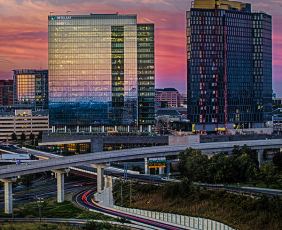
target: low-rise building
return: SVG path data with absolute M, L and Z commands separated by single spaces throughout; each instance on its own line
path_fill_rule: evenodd
M 48 107 L 48 70 L 23 69 L 24 70 L 14 70 L 14 90 L 13 88 L 14 94 L 14 104 L 19 105 L 32 105 L 36 110 L 47 109 Z
M 282 108 L 279 108 L 275 110 L 274 109 L 273 114 L 272 120 L 273 124 L 273 128 L 274 132 L 278 133 L 282 133 Z
M 182 98 L 181 94 L 174 88 L 166 88 L 162 89 L 156 89 L 155 93 L 155 97 L 156 107 L 161 108 L 170 108 L 175 107 L 173 108 L 179 107 L 181 106 Z
M 23 132 L 26 138 L 27 139 L 31 138 L 30 137 L 31 132 L 36 138 L 41 132 L 49 130 L 49 116 L 47 111 L 34 111 L 27 109 L 18 109 L 20 110 L 8 111 L 0 111 L 0 141 L 13 140 L 13 133 L 17 134 L 17 139 L 21 139 L 21 134 L 22 136 Z
M 282 98 L 273 98 L 273 109 L 280 108 L 282 108 Z

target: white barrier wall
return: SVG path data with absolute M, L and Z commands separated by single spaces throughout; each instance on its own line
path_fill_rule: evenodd
M 236 230 L 222 223 L 208 219 L 195 217 L 191 217 L 187 216 L 174 214 L 170 213 L 155 212 L 151 211 L 136 209 L 127 208 L 118 206 L 114 206 L 113 208 L 120 211 L 146 217 L 173 224 L 180 226 L 189 228 L 191 230 Z
M 171 146 L 186 145 L 195 144 L 199 144 L 200 142 L 200 135 L 189 135 L 187 136 L 169 136 L 169 145 Z

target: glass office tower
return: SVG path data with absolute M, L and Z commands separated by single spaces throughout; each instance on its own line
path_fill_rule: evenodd
M 14 100 L 14 104 L 19 105 L 29 105 L 36 110 L 41 109 L 48 109 L 48 70 L 40 70 L 26 69 L 21 70 L 14 70 L 13 81 Z
M 142 124 L 151 126 L 154 122 L 150 113 L 155 113 L 149 109 L 152 104 L 143 104 L 143 97 L 150 99 L 151 95 L 147 92 L 154 88 L 154 28 L 153 24 L 141 26 L 137 24 L 137 15 L 104 14 L 92 14 L 88 15 L 62 16 L 49 16 L 49 97 L 50 123 L 54 126 L 84 126 L 117 125 L 137 126 Z M 144 89 L 138 85 L 149 79 L 149 89 Z M 145 50 L 138 48 L 144 43 Z M 147 42 L 152 47 L 146 47 Z M 151 72 L 145 72 L 150 68 Z
M 214 131 L 221 129 L 236 127 L 241 128 L 262 127 L 265 122 L 268 121 L 271 110 L 272 80 L 272 59 L 271 20 L 271 16 L 264 13 L 252 13 L 250 4 L 243 3 L 224 0 L 197 0 L 193 2 L 191 10 L 187 14 L 187 47 L 188 81 L 187 95 L 188 105 L 188 116 L 191 122 L 196 125 L 197 130 Z

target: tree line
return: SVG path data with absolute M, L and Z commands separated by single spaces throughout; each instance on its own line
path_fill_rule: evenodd
M 11 135 L 11 139 L 15 142 L 17 142 L 21 144 L 22 145 L 24 145 L 26 143 L 27 139 L 27 135 L 23 132 L 21 134 L 19 139 L 17 135 L 14 131 Z M 37 146 L 40 139 L 41 141 L 42 139 L 42 132 L 39 132 L 38 136 L 36 136 L 32 133 L 30 133 L 29 137 L 29 141 L 32 146 Z
M 275 153 L 273 159 L 259 167 L 259 163 L 257 159 L 257 152 L 245 146 L 241 148 L 235 146 L 231 155 L 224 153 L 220 153 L 211 157 L 203 154 L 199 150 L 189 149 L 180 154 L 180 160 L 179 169 L 182 176 L 194 182 L 213 183 L 244 183 L 253 182 L 262 183 L 267 186 L 274 185 L 274 187 L 278 187 L 282 188 L 282 153 L 280 152 Z

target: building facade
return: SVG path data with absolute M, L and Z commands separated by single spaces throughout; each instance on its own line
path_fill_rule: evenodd
M 41 132 L 48 131 L 49 129 L 49 117 L 47 111 L 34 111 L 27 109 L 18 109 L 20 110 L 6 111 L 0 111 L 0 140 L 2 141 L 11 140 L 14 132 L 17 136 L 17 139 L 20 139 L 23 132 L 28 140 L 31 133 L 37 138 Z
M 163 107 L 174 108 L 172 107 L 176 108 L 181 106 L 182 98 L 181 94 L 174 88 L 165 88 L 163 89 L 156 89 L 155 92 L 155 97 L 156 107 L 160 107 L 165 108 Z
M 67 126 L 67 130 L 76 130 L 78 125 L 83 130 L 88 131 L 90 126 L 112 125 L 139 126 L 145 129 L 154 124 L 154 94 L 155 78 L 154 55 L 154 24 L 137 24 L 137 15 L 103 14 L 90 14 L 90 15 L 56 16 L 49 16 L 49 99 L 50 121 L 51 125 L 58 128 Z
M 23 70 L 14 70 L 14 76 L 13 74 L 14 84 L 14 105 L 31 105 L 35 110 L 46 109 L 48 108 L 48 70 L 39 70 L 25 69 Z
M 281 107 L 276 109 L 273 112 L 272 120 L 273 126 L 274 133 L 275 132 L 281 134 L 282 132 L 282 109 Z
M 13 105 L 13 80 L 0 80 L 0 106 L 9 106 Z
M 214 131 L 220 128 L 231 128 L 236 127 L 249 128 L 262 127 L 266 121 L 271 121 L 272 103 L 272 21 L 271 16 L 264 13 L 253 13 L 250 4 L 225 0 L 195 0 L 190 11 L 187 14 L 187 46 L 188 80 L 187 94 L 188 116 L 191 123 L 196 124 L 198 130 Z
M 282 108 L 282 98 L 273 98 L 273 107 L 274 109 L 281 108 Z

